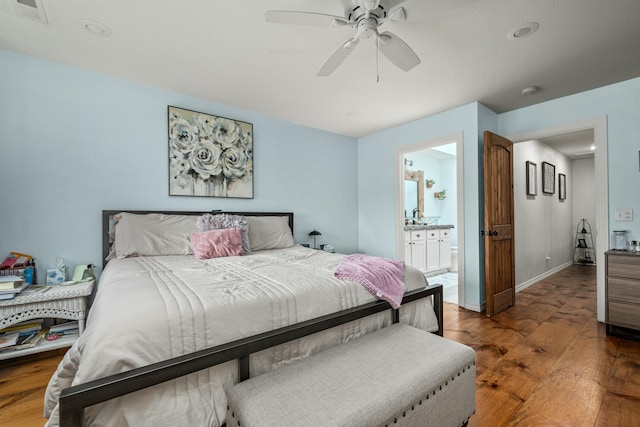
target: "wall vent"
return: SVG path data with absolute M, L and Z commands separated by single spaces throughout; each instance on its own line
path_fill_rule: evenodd
M 13 0 L 14 9 L 18 16 L 43 23 L 44 24 L 49 24 L 42 1 L 43 0 Z

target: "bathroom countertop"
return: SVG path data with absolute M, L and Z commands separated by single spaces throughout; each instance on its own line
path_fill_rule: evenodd
M 414 224 L 408 224 L 404 226 L 404 230 L 406 231 L 415 230 L 422 230 L 443 229 L 448 229 L 455 228 L 454 225 L 434 225 Z

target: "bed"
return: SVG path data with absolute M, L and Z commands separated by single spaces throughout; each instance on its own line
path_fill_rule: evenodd
M 168 425 L 217 426 L 224 425 L 226 408 L 225 388 L 249 376 L 255 376 L 398 321 L 442 334 L 441 310 L 434 310 L 431 298 L 421 298 L 434 293 L 419 270 L 407 266 L 403 277 L 408 295 L 421 295 L 403 300 L 403 306 L 389 317 L 389 303 L 379 301 L 358 283 L 336 278 L 334 272 L 345 255 L 310 249 L 293 243 L 293 213 L 227 213 L 227 218 L 245 218 L 246 224 L 240 226 L 243 242 L 249 244 L 251 252 L 241 256 L 222 256 L 210 259 L 197 259 L 187 236 L 198 231 L 196 226 L 202 212 L 115 211 L 103 211 L 103 255 L 110 259 L 101 276 L 84 332 L 65 355 L 48 385 L 45 400 L 45 416 L 50 427 L 65 423 L 59 422 L 60 401 L 100 403 L 87 407 L 74 423 L 97 426 L 145 426 Z M 99 399 L 83 400 L 82 393 L 100 395 Z

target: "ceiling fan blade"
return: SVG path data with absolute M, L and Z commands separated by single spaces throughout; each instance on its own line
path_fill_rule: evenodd
M 337 67 L 341 65 L 352 52 L 357 45 L 359 41 L 358 39 L 350 39 L 338 47 L 333 53 L 325 62 L 318 72 L 316 76 L 329 76 Z
M 421 62 L 417 55 L 404 41 L 395 35 L 389 32 L 380 33 L 378 40 L 378 46 L 383 55 L 399 68 L 405 71 L 409 71 Z
M 309 12 L 290 11 L 270 10 L 265 11 L 265 18 L 266 22 L 283 24 L 304 25 L 327 26 L 332 26 L 349 25 L 350 23 L 345 18 L 338 16 Z

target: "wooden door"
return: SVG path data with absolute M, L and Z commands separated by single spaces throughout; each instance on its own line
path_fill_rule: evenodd
M 486 315 L 489 317 L 515 304 L 514 226 L 513 169 L 513 146 L 512 142 L 498 135 L 485 130 L 484 137 L 484 202 L 485 222 L 484 226 L 485 252 Z

